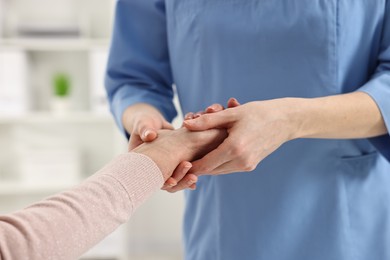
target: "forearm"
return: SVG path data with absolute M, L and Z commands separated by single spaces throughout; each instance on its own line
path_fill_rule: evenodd
M 133 212 L 145 199 L 162 186 L 163 180 L 160 170 L 150 158 L 139 154 L 131 153 L 119 156 L 96 174 L 82 184 L 68 191 L 61 193 L 13 214 L 0 216 L 0 259 L 75 259 L 110 233 L 123 223 L 128 220 Z
M 340 139 L 367 138 L 382 135 L 387 133 L 383 118 L 375 102 L 368 94 L 361 92 L 352 93 L 318 98 L 308 99 L 287 99 L 288 104 L 286 108 L 291 119 L 290 121 L 294 126 L 295 131 L 292 135 L 292 139 L 297 138 L 329 138 Z

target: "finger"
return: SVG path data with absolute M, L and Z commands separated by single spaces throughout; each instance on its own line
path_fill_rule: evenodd
M 206 108 L 206 113 L 213 113 L 218 112 L 224 110 L 224 107 L 220 104 L 216 103 Z
M 173 187 L 177 185 L 177 181 L 174 178 L 170 177 L 166 180 L 166 181 L 161 189 L 164 190 L 166 190 L 168 188 Z
M 194 184 L 197 182 L 198 178 L 196 175 L 192 174 L 187 174 L 177 185 L 169 189 L 167 189 L 167 191 L 172 193 L 189 188 Z
M 153 128 L 146 128 L 141 130 L 142 136 L 142 140 L 145 142 L 150 142 L 155 140 L 158 136 L 158 135 L 157 131 Z M 174 130 L 174 128 L 171 124 L 166 121 L 163 121 L 162 124 L 162 129 Z
M 173 173 L 171 177 L 177 181 L 178 182 L 180 182 L 183 178 L 188 172 L 191 169 L 192 165 L 190 162 L 186 161 L 180 163 Z
M 155 123 L 154 125 L 153 121 L 147 120 L 142 121 L 137 124 L 137 128 L 136 132 L 140 137 L 142 141 L 147 142 L 153 141 L 157 136 L 157 133 Z
M 158 134 L 157 135 L 157 130 L 162 129 L 169 129 L 174 130 L 173 126 L 163 119 L 158 119 L 163 121 L 161 123 L 157 123 L 156 120 L 152 119 L 142 119 L 144 120 L 139 120 L 139 122 L 137 125 L 136 133 L 140 136 L 142 141 L 145 142 L 150 142 L 157 138 Z
M 235 161 L 233 160 L 230 161 L 226 162 L 223 164 L 219 166 L 209 173 L 211 175 L 218 175 L 231 173 L 238 172 L 242 172 L 243 170 L 238 168 Z
M 192 112 L 190 112 L 186 114 L 183 121 L 181 127 L 184 127 L 184 123 L 183 123 L 185 120 L 189 120 L 194 118 L 194 113 Z
M 243 168 L 243 166 L 239 164 L 239 162 L 233 158 L 233 160 L 228 161 L 223 164 L 219 166 L 209 173 L 211 175 L 215 175 L 228 174 L 238 172 L 252 172 L 257 166 L 258 165 L 253 165 L 249 167 L 245 168 Z
M 158 135 L 156 130 L 154 129 L 146 129 L 142 131 L 142 137 L 141 135 L 142 141 L 146 142 L 150 142 L 156 139 Z
M 192 165 L 190 162 L 184 161 L 177 166 L 172 175 L 165 183 L 162 188 L 164 190 L 166 190 L 173 187 L 174 186 L 176 186 L 188 172 L 191 169 Z
M 183 124 L 187 129 L 194 131 L 201 131 L 210 129 L 214 128 L 225 127 L 231 124 L 232 122 L 236 121 L 237 116 L 234 110 L 234 113 L 233 111 L 234 108 L 230 109 L 221 111 L 217 113 L 208 114 L 204 114 L 203 116 L 193 119 L 184 121 Z
M 193 184 L 189 187 L 189 189 L 194 190 L 196 190 L 197 186 L 197 184 L 195 183 Z
M 228 101 L 228 108 L 232 108 L 235 107 L 240 106 L 240 103 L 236 100 L 238 99 L 232 98 L 231 97 Z
M 199 111 L 193 115 L 193 118 L 197 118 L 206 113 L 203 111 Z
M 190 173 L 197 175 L 197 176 L 209 174 L 213 172 L 216 168 L 222 165 L 231 160 L 230 143 L 229 143 L 226 138 L 216 149 L 207 154 L 202 158 L 193 162 L 192 165 L 192 169 L 191 167 Z
M 184 118 L 184 120 L 193 119 L 194 113 L 190 112 L 186 114 Z

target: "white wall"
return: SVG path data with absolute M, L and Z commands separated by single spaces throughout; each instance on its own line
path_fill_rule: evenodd
M 108 49 L 114 0 L 0 0 L 0 60 L 0 87 L 0 127 L 0 144 L 8 149 L 0 149 L 0 213 L 7 213 L 21 208 L 33 202 L 72 186 L 72 182 L 67 183 L 67 177 L 60 174 L 70 164 L 79 165 L 73 170 L 67 170 L 79 178 L 75 182 L 82 180 L 100 168 L 118 153 L 127 152 L 126 141 L 117 128 L 112 118 L 104 107 L 93 108 L 94 95 L 102 95 L 105 53 Z M 129 223 L 121 228 L 87 254 L 90 259 L 114 258 L 121 259 L 151 259 L 155 260 L 174 259 L 182 259 L 181 236 L 182 218 L 184 202 L 182 193 L 170 194 L 160 190 L 146 203 L 142 206 Z M 83 29 L 79 38 L 45 38 L 35 39 L 18 35 L 18 28 L 29 26 L 38 27 L 43 24 L 56 27 L 76 25 Z M 53 98 L 53 76 L 58 72 L 67 74 L 71 79 L 70 109 L 61 116 L 53 113 L 51 105 Z M 51 178 L 38 177 L 44 170 L 46 161 L 46 168 L 54 167 L 58 183 L 47 182 Z M 43 155 L 56 151 L 64 157 L 54 164 L 52 158 Z M 7 93 L 17 93 L 14 103 L 2 106 L 5 100 L 10 100 Z M 25 177 L 25 168 L 29 168 L 32 176 Z M 15 59 L 6 61 L 4 57 L 9 57 L 13 54 Z M 181 125 L 180 117 L 175 123 L 176 128 Z M 80 161 L 72 160 L 74 155 L 79 155 Z M 9 80 L 10 75 L 18 81 Z M 26 153 L 35 154 L 27 158 Z M 71 153 L 66 157 L 66 151 Z M 61 166 L 61 161 L 67 162 Z

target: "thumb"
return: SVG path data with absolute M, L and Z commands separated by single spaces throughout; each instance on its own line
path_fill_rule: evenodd
M 218 112 L 209 114 L 205 114 L 197 118 L 193 119 L 185 120 L 183 123 L 184 127 L 185 127 L 190 130 L 195 131 L 202 131 L 215 128 L 225 128 L 229 126 L 232 122 L 236 121 L 236 116 L 234 112 L 232 112 L 233 108 L 229 110 L 225 110 Z
M 157 138 L 157 129 L 153 121 L 151 120 L 143 120 L 138 124 L 137 131 L 137 132 L 143 142 L 148 142 L 152 141 Z

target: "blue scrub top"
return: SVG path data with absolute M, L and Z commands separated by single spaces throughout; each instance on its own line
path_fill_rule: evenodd
M 148 0 L 118 0 L 117 5 L 113 38 L 106 79 L 106 85 L 112 112 L 123 131 L 120 119 L 125 108 L 135 103 L 145 102 L 155 106 L 170 120 L 177 115 L 172 100 L 172 84 L 176 85 L 184 113 L 201 110 L 213 103 L 225 103 L 229 97 L 235 97 L 241 102 L 287 97 L 313 98 L 363 90 L 374 99 L 381 111 L 388 129 L 390 129 L 390 0 Z M 184 229 L 185 259 L 190 260 L 314 260 L 390 260 L 390 162 L 390 137 L 386 135 L 379 138 L 347 140 L 301 139 L 288 142 L 258 165 L 254 172 L 201 177 L 196 191 L 187 192 Z

